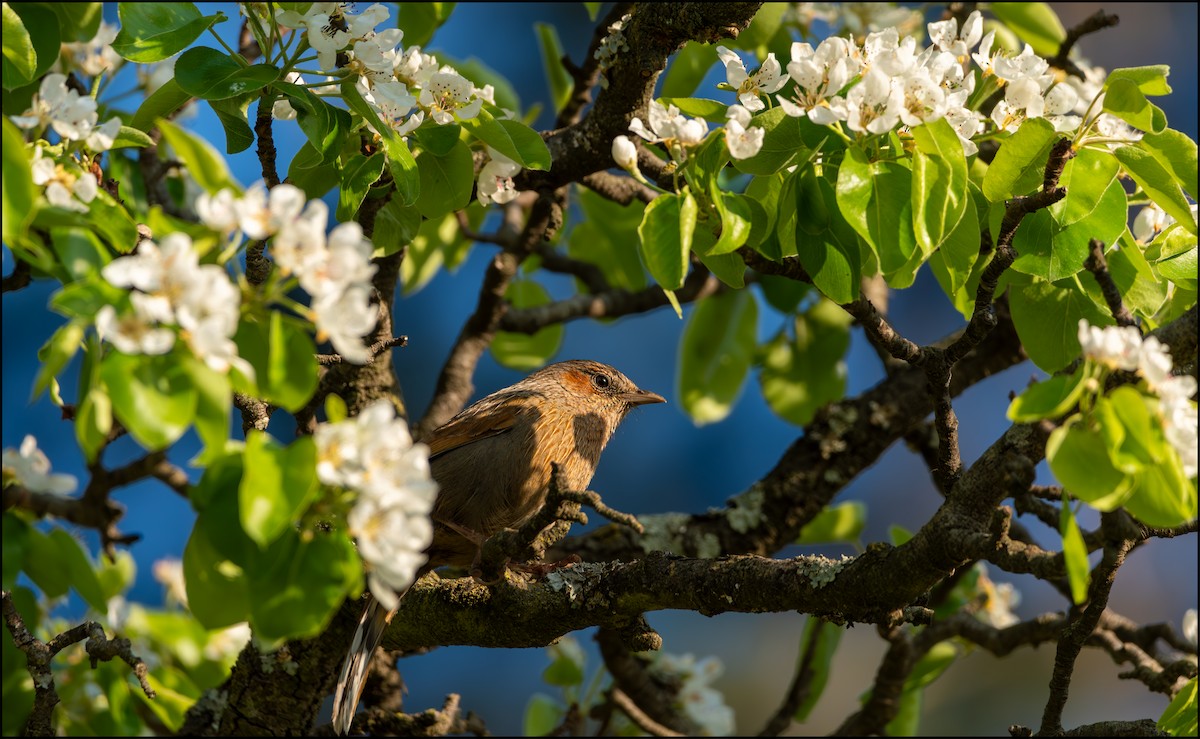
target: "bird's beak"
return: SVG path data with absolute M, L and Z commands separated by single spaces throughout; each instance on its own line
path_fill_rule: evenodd
M 622 399 L 631 406 L 635 406 L 647 404 L 663 403 L 667 401 L 659 394 L 653 392 L 639 389 L 634 391 L 627 392 L 622 394 Z

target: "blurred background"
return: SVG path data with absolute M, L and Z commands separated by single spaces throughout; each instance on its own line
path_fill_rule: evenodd
M 668 309 L 603 325 L 588 321 L 569 322 L 557 360 L 583 357 L 614 364 L 638 384 L 667 396 L 668 405 L 644 407 L 630 417 L 607 450 L 592 485 L 611 506 L 634 513 L 697 512 L 723 503 L 763 476 L 801 432 L 769 410 L 752 375 L 732 413 L 719 423 L 697 428 L 678 406 L 676 351 L 684 324 Z M 693 613 L 661 612 L 647 616 L 671 653 L 718 656 L 726 670 L 716 684 L 736 713 L 739 733 L 756 733 L 781 702 L 791 678 L 805 617 L 799 614 L 725 615 L 708 618 Z M 513 82 L 524 109 L 539 101 L 545 106 L 535 128 L 552 126 L 548 88 L 533 23 L 554 25 L 569 56 L 580 61 L 593 29 L 582 3 L 481 3 L 460 5 L 428 47 L 459 59 L 478 58 Z M 1100 9 L 1120 15 L 1120 26 L 1084 38 L 1079 48 L 1093 64 L 1109 69 L 1147 64 L 1170 64 L 1173 95 L 1156 99 L 1172 127 L 1197 138 L 1196 3 L 1054 3 L 1067 28 Z M 927 693 L 920 730 L 928 734 L 1003 733 L 1010 724 L 1037 725 L 1053 661 L 1054 646 L 1048 645 L 1000 660 L 979 651 L 959 660 Z M 493 650 L 455 647 L 401 661 L 410 712 L 440 706 L 446 693 L 459 692 L 464 707 L 481 715 L 495 735 L 519 733 L 528 698 L 538 690 L 553 693 L 539 678 L 548 660 L 543 650 Z M 38 349 L 63 320 L 46 309 L 52 285 L 44 281 L 3 297 L 3 448 L 18 447 L 25 434 L 34 434 L 57 471 L 87 478 L 71 427 L 45 396 L 30 404 Z M 478 284 L 496 247 L 478 244 L 455 273 L 442 272 L 421 290 L 397 301 L 394 332 L 408 335 L 410 344 L 393 355 L 410 414 L 419 418 L 429 403 L 441 365 L 476 300 Z M 1132 554 L 1117 579 L 1110 607 L 1135 620 L 1178 620 L 1197 603 L 1197 542 L 1193 536 L 1156 541 Z M 919 529 L 941 502 L 922 460 L 900 444 L 852 483 L 835 501 L 862 500 L 870 511 L 863 542 L 887 540 L 890 525 Z M 181 556 L 194 515 L 187 503 L 157 484 L 139 484 L 119 490 L 114 497 L 129 508 L 121 528 L 143 536 L 131 549 L 139 569 L 131 600 L 157 606 L 164 594 L 150 572 L 155 560 Z M 1157 718 L 1168 702 L 1137 683 L 1118 680 L 1119 666 L 1090 649 L 1082 656 L 1064 718 L 1066 727 L 1102 719 Z M 858 699 L 869 686 L 885 647 L 871 627 L 859 626 L 845 634 L 825 695 L 800 733 L 827 733 L 858 707 Z M 970 464 L 1007 426 L 1008 392 L 1022 390 L 1040 371 L 1026 363 L 984 381 L 956 399 L 964 462 Z M 896 328 L 918 344 L 934 341 L 964 324 L 925 269 L 913 289 L 894 294 L 889 314 Z M 1017 613 L 1023 618 L 1066 607 L 1055 591 L 1031 578 L 989 569 L 994 580 L 1012 582 L 1022 596 Z M 860 393 L 884 377 L 877 357 L 856 329 L 847 358 L 849 395 Z M 475 373 L 476 399 L 518 380 L 523 374 L 501 367 L 487 355 Z M 276 125 L 281 171 L 305 139 L 293 122 Z M 254 148 L 229 158 L 233 175 L 245 186 L 261 178 Z M 205 105 L 184 123 L 222 148 L 224 134 Z M 788 320 L 760 300 L 759 339 L 765 342 Z M 540 274 L 535 278 L 557 299 L 574 293 L 571 278 Z M 714 87 L 725 78 L 718 64 L 696 94 L 723 100 L 732 96 Z M 137 453 L 128 436 L 105 453 L 110 466 Z M 171 455 L 181 465 L 199 448 L 191 432 Z M 575 634 L 588 652 L 588 674 L 600 664 L 590 631 Z M 855 553 L 850 547 L 792 548 L 778 556 L 817 551 L 832 556 Z M 76 363 L 62 377 L 64 398 L 74 398 Z M 74 598 L 57 611 L 73 618 L 83 615 L 83 605 Z M 1051 531 L 1026 521 L 1045 544 L 1058 541 Z M 98 547 L 94 532 L 79 531 L 93 555 Z M 238 29 L 235 19 L 221 26 L 222 36 L 232 39 Z M 286 441 L 292 430 L 273 423 L 271 430 Z M 12 254 L 3 251 L 3 272 L 12 271 Z M 116 4 L 104 8 L 107 21 L 116 23 Z M 1052 482 L 1043 462 L 1039 482 Z M 1094 527 L 1097 520 L 1085 516 L 1080 525 Z M 225 14 L 237 19 L 237 10 L 229 3 Z

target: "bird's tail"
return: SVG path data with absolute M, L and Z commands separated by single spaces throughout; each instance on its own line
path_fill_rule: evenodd
M 363 690 L 370 662 L 394 611 L 388 612 L 375 598 L 371 597 L 357 628 L 341 671 L 334 697 L 332 722 L 337 735 L 347 735 Z

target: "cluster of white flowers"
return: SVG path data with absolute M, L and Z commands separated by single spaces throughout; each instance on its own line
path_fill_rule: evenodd
M 997 629 L 1006 628 L 1020 622 L 1020 618 L 1014 612 L 1021 602 L 1021 594 L 1012 583 L 1004 582 L 997 583 L 990 578 L 984 563 L 979 563 L 980 572 L 977 585 L 984 597 L 981 609 L 976 613 L 980 619 Z
M 397 605 L 398 597 L 412 583 L 417 571 L 426 561 L 424 550 L 432 540 L 431 512 L 437 489 L 430 472 L 428 446 L 418 443 L 414 444 L 404 421 L 396 418 L 393 406 L 386 400 L 380 400 L 367 407 L 356 417 L 341 422 L 318 425 L 315 435 L 318 452 L 317 475 L 322 483 L 355 491 L 359 496 L 347 517 L 350 533 L 356 538 L 360 555 L 369 566 L 368 585 L 375 598 L 389 610 Z
M 253 367 L 239 356 L 232 338 L 237 329 L 241 299 L 240 291 L 221 266 L 201 263 L 188 234 L 174 232 L 157 243 L 149 239 L 140 240 L 135 254 L 115 259 L 100 270 L 103 277 L 114 286 L 137 289 L 129 293 L 131 310 L 119 314 L 113 305 L 105 305 L 96 314 L 96 329 L 101 338 L 109 341 L 119 350 L 128 354 L 164 354 L 174 346 L 176 332 L 163 326 L 175 325 L 193 353 L 215 371 L 227 372 L 232 366 L 248 378 L 254 379 Z
M 24 115 L 11 117 L 14 124 L 25 129 L 43 129 L 49 125 L 64 141 L 83 141 L 88 149 L 94 152 L 102 152 L 111 148 L 121 126 L 120 118 L 112 117 L 103 124 L 98 125 L 97 101 L 88 95 L 81 96 L 75 89 L 68 89 L 65 74 L 51 73 L 44 77 L 37 94 L 33 97 L 30 108 Z
M 1141 244 L 1147 244 L 1154 240 L 1158 235 L 1177 222 L 1175 218 L 1167 213 L 1155 203 L 1150 203 L 1141 209 L 1135 218 L 1131 229 L 1136 241 Z M 1191 209 L 1193 221 L 1197 220 L 1197 204 L 1193 203 Z
M 698 145 L 702 142 L 708 131 L 707 123 L 701 118 L 690 119 L 683 115 L 675 105 L 665 106 L 660 101 L 655 100 L 650 102 L 648 110 L 648 126 L 638 116 L 632 119 L 629 128 L 631 132 L 652 143 L 664 143 L 671 150 L 672 156 L 678 160 L 685 160 L 687 147 Z
M 32 435 L 25 435 L 19 450 L 10 448 L 4 450 L 2 454 L 3 483 L 6 487 L 10 481 L 14 481 L 31 492 L 37 492 L 64 495 L 72 493 L 77 488 L 77 480 L 73 475 L 51 473 L 51 465 L 46 455 L 38 448 L 36 438 Z
M 486 148 L 489 158 L 487 162 L 482 168 L 479 175 L 477 186 L 477 198 L 481 204 L 486 205 L 492 202 L 500 204 L 508 203 L 517 197 L 518 193 L 515 187 L 512 177 L 520 172 L 521 166 L 489 146 Z
M 373 4 L 357 15 L 347 12 L 352 3 L 317 2 L 303 14 L 288 10 L 277 10 L 276 16 L 279 23 L 290 28 L 304 28 L 310 45 L 317 52 L 320 68 L 327 72 L 336 71 L 339 52 L 345 56 L 344 66 L 358 75 L 357 87 L 387 125 L 403 136 L 420 126 L 427 115 L 440 125 L 477 117 L 485 101 L 494 105 L 494 92 L 490 85 L 480 89 L 449 66 L 440 66 L 435 58 L 422 52 L 418 46 L 403 49 L 400 44 L 404 33 L 398 28 L 375 31 L 376 27 L 390 16 L 388 9 L 379 3 Z
M 349 3 L 313 3 L 306 13 L 278 10 L 276 18 L 285 27 L 305 28 L 310 45 L 317 51 L 319 64 L 324 71 L 335 71 L 338 53 L 344 53 L 346 61 L 344 66 L 358 75 L 357 88 L 385 125 L 403 138 L 419 127 L 428 117 L 440 126 L 478 117 L 485 103 L 495 106 L 495 92 L 492 84 L 479 88 L 449 65 L 440 65 L 436 58 L 415 46 L 405 49 L 400 45 L 404 33 L 398 28 L 375 31 L 377 25 L 389 18 L 389 10 L 375 3 L 356 16 L 348 12 Z M 478 196 L 481 203 L 506 203 L 516 197 L 512 176 L 521 170 L 518 164 L 489 148 L 490 159 L 479 176 Z M 275 118 L 293 119 L 296 113 L 286 101 L 278 101 L 274 110 Z M 287 81 L 304 85 L 303 78 L 293 73 Z M 377 134 L 372 121 L 367 121 L 368 127 Z
M 632 13 L 626 13 L 617 21 L 609 25 L 607 33 L 592 56 L 599 62 L 598 67 L 601 87 L 607 89 L 609 82 L 607 78 L 607 72 L 618 54 L 629 50 L 628 44 L 624 34 L 624 29 L 632 17 Z
M 675 700 L 684 714 L 699 727 L 703 735 L 714 736 L 731 736 L 735 727 L 733 710 L 725 704 L 723 694 L 710 686 L 723 672 L 723 666 L 718 658 L 710 656 L 698 661 L 692 654 L 676 655 L 661 653 L 651 670 L 681 685 Z
M 270 249 L 277 266 L 284 275 L 296 275 L 300 285 L 312 298 L 310 308 L 320 341 L 329 340 L 346 361 L 364 365 L 371 357 L 362 337 L 377 326 L 377 310 L 370 305 L 371 283 L 376 268 L 370 261 L 374 249 L 358 223 L 341 223 L 326 235 L 329 208 L 320 200 L 307 201 L 304 192 L 291 184 L 280 184 L 268 191 L 260 181 L 239 198 L 227 188 L 212 196 L 205 194 L 197 198 L 196 209 L 201 221 L 218 232 L 229 234 L 237 230 L 254 240 L 272 239 Z
M 68 53 L 75 67 L 84 74 L 93 77 L 113 71 L 124 62 L 111 46 L 118 33 L 118 26 L 101 21 L 96 34 L 89 42 L 63 43 L 63 50 Z
M 88 212 L 88 206 L 98 193 L 98 183 L 95 175 L 90 172 L 76 172 L 60 163 L 55 159 L 45 155 L 40 147 L 36 147 L 34 158 L 31 163 L 31 173 L 34 184 L 45 187 L 44 194 L 51 205 L 83 213 Z
M 1191 400 L 1197 389 L 1197 381 L 1189 375 L 1173 375 L 1170 351 L 1155 337 L 1142 338 L 1137 328 L 1114 326 L 1102 328 L 1091 326 L 1082 318 L 1078 327 L 1078 337 L 1085 356 L 1112 369 L 1135 371 L 1145 379 L 1148 386 L 1160 398 L 1160 411 L 1166 439 L 1179 455 L 1186 477 L 1196 477 L 1198 468 L 1198 425 L 1197 406 Z

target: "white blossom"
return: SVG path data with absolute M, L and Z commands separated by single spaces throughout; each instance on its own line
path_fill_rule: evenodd
M 795 82 L 794 97 L 779 96 L 778 101 L 788 115 L 795 117 L 806 116 L 819 125 L 831 125 L 846 118 L 846 112 L 837 94 L 861 69 L 860 61 L 851 56 L 851 45 L 846 39 L 839 37 L 826 38 L 815 50 L 809 44 L 797 42 L 792 44 L 791 53 L 792 60 L 787 67 L 790 79 Z
M 630 139 L 624 135 L 619 135 L 613 139 L 612 148 L 612 153 L 614 161 L 622 168 L 628 171 L 638 170 L 637 151 L 636 147 Z
M 951 54 L 961 62 L 981 40 L 983 35 L 983 21 L 981 13 L 977 10 L 971 13 L 964 22 L 961 35 L 958 33 L 957 18 L 952 18 L 942 22 L 928 23 L 928 31 L 930 39 L 937 48 Z
M 712 682 L 719 678 L 723 672 L 723 666 L 717 657 L 706 657 L 698 662 L 692 654 L 676 655 L 662 653 L 653 665 L 652 670 L 667 677 L 680 685 L 676 703 L 685 715 L 699 727 L 701 734 L 709 736 L 728 736 L 733 734 L 735 726 L 733 710 L 724 703 L 723 695 L 711 686 Z
M 31 163 L 31 175 L 34 184 L 45 187 L 45 194 L 48 202 L 53 206 L 84 213 L 88 212 L 88 204 L 95 198 L 98 191 L 98 184 L 94 175 L 88 172 L 76 174 L 43 153 L 42 148 L 36 148 L 34 158 Z
M 66 495 L 71 493 L 77 488 L 77 481 L 74 475 L 51 473 L 51 464 L 44 452 L 38 448 L 36 438 L 32 435 L 26 435 L 21 444 L 19 450 L 10 448 L 4 450 L 2 456 L 4 485 L 13 480 L 31 492 L 48 493 L 58 495 Z
M 201 222 L 213 230 L 223 234 L 230 234 L 239 227 L 238 212 L 238 199 L 235 193 L 229 188 L 224 188 L 215 195 L 201 194 L 197 199 L 195 205 L 196 212 Z
M 317 332 L 318 341 L 328 340 L 345 361 L 356 364 L 365 364 L 371 357 L 361 338 L 376 326 L 378 310 L 369 304 L 370 289 L 365 285 L 354 285 L 340 293 L 331 293 L 313 298 L 310 309 Z
M 355 537 L 360 555 L 368 566 L 368 584 L 372 593 L 385 608 L 393 608 L 398 601 L 397 593 L 406 590 L 426 560 L 424 550 L 432 539 L 432 526 L 429 516 L 438 489 L 430 474 L 428 446 L 414 443 L 403 420 L 395 418 L 394 408 L 387 400 L 380 400 L 365 408 L 357 417 L 337 423 L 318 425 L 315 435 L 318 452 L 318 475 L 322 482 L 349 488 L 359 494 L 347 518 L 350 533 Z
M 730 50 L 723 46 L 717 46 L 717 53 L 725 67 L 727 83 L 736 91 L 739 103 L 751 112 L 761 110 L 766 107 L 760 96 L 778 91 L 787 82 L 788 76 L 782 73 L 781 65 L 776 59 L 774 53 L 769 54 L 759 70 L 752 75 L 748 74 L 744 63 L 737 53 Z
M 1142 342 L 1141 335 L 1135 327 L 1109 326 L 1103 328 L 1089 325 L 1086 319 L 1079 319 L 1077 335 L 1084 355 L 1110 368 L 1132 371 L 1137 369 Z
M 1138 243 L 1148 244 L 1160 233 L 1175 222 L 1175 218 L 1169 215 L 1155 203 L 1151 202 L 1140 210 L 1134 220 L 1132 227 L 1132 231 Z
M 880 134 L 888 132 L 900 122 L 900 112 L 903 105 L 903 94 L 899 89 L 893 88 L 888 77 L 881 71 L 873 69 L 863 77 L 861 82 L 850 90 L 846 97 L 847 115 L 847 125 L 851 130 L 862 133 Z
M 425 108 L 436 123 L 443 125 L 454 122 L 456 117 L 461 120 L 474 118 L 480 113 L 483 100 L 476 96 L 474 85 L 455 71 L 439 71 L 431 76 L 421 91 L 418 101 Z
M 731 156 L 736 159 L 744 159 L 755 156 L 761 149 L 765 135 L 765 130 L 760 127 L 750 127 L 751 115 L 748 109 L 740 105 L 731 105 L 727 111 L 727 122 L 725 128 L 725 140 Z
M 1198 621 L 1197 614 L 1197 609 L 1187 609 L 1182 620 L 1182 636 L 1194 646 L 1197 644 L 1198 636 L 1198 630 L 1197 625 Z
M 93 77 L 116 69 L 123 61 L 111 46 L 118 33 L 118 26 L 101 21 L 95 36 L 87 42 L 63 43 L 63 49 L 70 53 L 72 60 L 77 68 L 86 75 Z
M 690 119 L 680 113 L 675 105 L 665 106 L 657 100 L 652 100 L 647 108 L 649 127 L 638 117 L 634 117 L 630 123 L 629 131 L 653 143 L 660 142 L 678 145 L 680 157 L 686 156 L 686 147 L 700 143 L 708 132 L 707 123 L 701 119 Z
M 306 198 L 304 192 L 297 187 L 286 183 L 277 185 L 268 192 L 264 184 L 260 182 L 250 188 L 237 203 L 238 220 L 242 231 L 251 239 L 264 239 L 276 233 L 286 225 L 293 223 L 303 210 Z
M 477 198 L 481 204 L 486 205 L 492 202 L 503 204 L 511 201 L 517 197 L 518 193 L 513 182 L 512 177 L 520 172 L 521 166 L 488 145 L 487 150 L 489 161 L 482 167 L 477 184 Z

